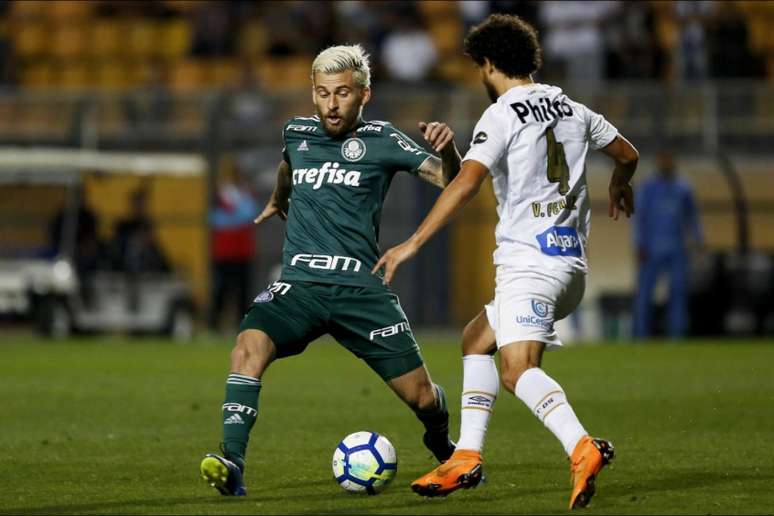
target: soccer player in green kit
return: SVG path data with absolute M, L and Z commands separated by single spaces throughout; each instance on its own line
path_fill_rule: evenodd
M 368 364 L 413 411 L 425 427 L 423 442 L 439 461 L 447 460 L 455 448 L 448 435 L 448 413 L 443 389 L 431 380 L 397 296 L 371 271 L 379 257 L 378 236 L 382 205 L 393 176 L 404 170 L 442 188 L 460 171 L 460 157 L 453 140 L 454 133 L 445 123 L 419 123 L 425 139 L 441 157 L 428 153 L 388 122 L 362 120 L 362 109 L 371 97 L 368 57 L 359 45 L 329 47 L 318 55 L 312 66 L 313 99 L 318 115 L 292 118 L 283 128 L 283 158 L 278 168 L 277 184 L 269 202 L 255 222 L 259 224 L 275 215 L 286 220 L 282 278 L 257 296 L 243 320 L 233 351 L 222 412 L 223 436 L 222 455 L 206 454 L 200 467 L 203 478 L 225 496 L 245 496 L 243 477 L 248 436 L 257 416 L 262 374 L 273 360 L 301 353 L 310 342 L 327 333 Z

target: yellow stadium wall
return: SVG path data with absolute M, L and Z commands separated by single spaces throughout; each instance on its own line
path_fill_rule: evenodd
M 66 196 L 66 190 L 60 186 L 40 186 L 3 185 L 0 189 L 0 217 L 3 221 L 2 228 L 2 242 L 7 245 L 12 244 L 21 248 L 42 250 L 49 242 L 50 223 L 64 204 Z
M 497 222 L 496 205 L 491 180 L 487 179 L 478 195 L 468 204 L 452 225 L 450 229 L 451 259 L 450 273 L 452 289 L 451 310 L 456 324 L 464 324 L 482 309 L 484 305 L 492 299 L 494 292 L 494 268 L 492 256 L 495 247 L 494 228 Z

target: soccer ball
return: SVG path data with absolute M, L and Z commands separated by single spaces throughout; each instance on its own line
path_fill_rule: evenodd
M 373 495 L 377 494 L 385 489 L 396 475 L 397 469 L 397 457 L 395 449 L 387 438 L 374 432 L 363 431 L 349 434 L 340 442 L 333 454 L 332 465 L 334 477 L 341 487 L 349 492 Z

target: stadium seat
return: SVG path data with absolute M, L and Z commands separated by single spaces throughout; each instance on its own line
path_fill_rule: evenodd
M 40 17 L 44 15 L 46 10 L 49 6 L 50 2 L 37 0 L 30 0 L 26 1 L 15 1 L 10 3 L 10 16 L 14 18 L 27 18 Z
M 205 65 L 205 87 L 226 87 L 235 86 L 239 83 L 241 71 L 240 65 L 238 61 L 231 59 L 216 59 L 208 61 Z
M 432 19 L 436 19 L 444 17 L 456 17 L 458 14 L 458 7 L 456 1 L 441 0 L 435 1 L 422 1 L 414 2 L 424 18 L 428 23 L 432 23 Z
M 33 62 L 25 65 L 22 70 L 22 83 L 25 87 L 37 89 L 44 88 L 49 88 L 55 85 L 54 67 L 51 62 L 45 61 Z
M 160 40 L 159 34 L 161 32 L 155 22 L 142 19 L 134 19 L 127 22 L 126 27 L 127 53 L 129 57 L 136 59 L 145 59 L 159 53 L 158 49 Z
M 661 47 L 669 51 L 674 50 L 677 44 L 679 35 L 679 28 L 675 19 L 671 16 L 665 14 L 663 15 L 657 15 L 656 28 L 656 35 Z
M 48 17 L 65 21 L 82 20 L 90 16 L 93 12 L 96 2 L 80 0 L 57 0 L 55 1 L 43 2 L 47 5 L 43 13 Z
M 430 34 L 439 53 L 442 58 L 456 56 L 460 54 L 463 37 L 463 33 L 461 24 L 457 18 L 445 18 L 432 23 L 429 28 Z
M 166 0 L 163 2 L 168 9 L 181 13 L 187 14 L 201 7 L 201 0 Z
M 43 55 L 47 49 L 47 39 L 48 35 L 46 25 L 38 21 L 15 22 L 12 26 L 14 48 L 18 56 L 24 59 L 34 58 Z
M 268 59 L 261 62 L 260 67 L 260 75 L 267 88 L 278 92 L 282 91 L 303 89 L 309 87 L 309 78 L 311 71 L 312 58 L 304 56 L 299 57 L 292 57 L 280 59 Z
M 169 86 L 174 89 L 179 91 L 183 91 L 195 89 L 202 85 L 205 81 L 205 65 L 201 62 L 194 60 L 180 60 L 169 67 Z
M 282 65 L 284 69 L 285 85 L 289 84 L 300 89 L 305 89 L 310 87 L 310 82 L 311 67 L 313 59 L 310 57 L 300 57 L 293 57 L 282 60 Z
M 263 23 L 259 21 L 249 21 L 241 28 L 238 41 L 238 53 L 242 56 L 250 57 L 252 58 L 261 56 L 265 54 L 268 43 L 268 33 Z
M 51 40 L 51 55 L 56 58 L 61 60 L 72 59 L 76 59 L 85 55 L 89 40 L 89 29 L 88 25 L 80 23 L 60 23 L 51 32 L 50 36 Z
M 115 90 L 116 89 L 121 89 L 133 86 L 140 82 L 137 78 L 136 66 L 123 61 L 115 60 L 104 60 L 97 63 L 94 77 L 95 83 L 98 87 Z
M 57 86 L 67 90 L 82 90 L 92 87 L 95 81 L 92 68 L 85 61 L 74 61 L 68 60 L 55 65 L 58 72 L 56 79 Z
M 151 69 L 155 66 L 161 67 L 162 73 L 161 81 L 166 81 L 166 76 L 167 62 L 145 60 L 136 62 L 133 61 L 124 63 L 127 85 L 130 87 L 137 87 L 148 83 Z
M 158 56 L 167 59 L 176 59 L 183 56 L 189 52 L 192 40 L 192 34 L 190 25 L 186 21 L 182 20 L 175 20 L 164 23 L 160 31 L 160 38 L 157 50 Z
M 113 58 L 120 54 L 122 49 L 122 42 L 125 37 L 122 25 L 118 20 L 98 19 L 94 24 L 92 29 L 91 40 L 89 47 L 89 54 L 94 57 L 101 59 L 106 59 Z
M 670 2 L 663 2 L 655 0 L 651 0 L 650 4 L 654 12 L 656 21 L 655 26 L 656 37 L 660 47 L 670 52 L 675 48 L 679 34 L 679 28 L 674 13 L 674 5 Z
M 476 86 L 480 85 L 479 75 L 474 65 L 468 57 L 458 56 L 446 58 L 440 61 L 437 67 L 437 71 L 441 79 L 459 83 L 467 84 L 472 86 Z

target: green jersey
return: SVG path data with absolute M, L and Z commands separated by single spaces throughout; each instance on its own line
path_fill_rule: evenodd
M 394 175 L 401 170 L 416 174 L 420 166 L 430 155 L 407 136 L 387 122 L 375 121 L 362 121 L 348 133 L 333 138 L 325 132 L 318 116 L 292 118 L 283 128 L 283 157 L 292 171 L 292 187 L 283 250 L 283 267 L 281 279 L 363 287 L 382 286 L 382 279 L 370 273 L 380 254 L 378 243 L 380 218 L 385 197 Z

